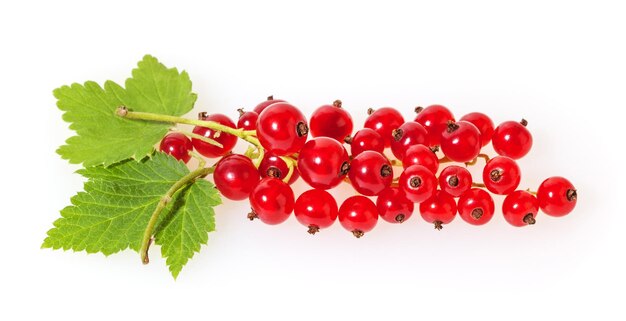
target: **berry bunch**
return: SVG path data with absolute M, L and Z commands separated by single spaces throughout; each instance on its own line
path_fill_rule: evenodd
M 525 122 L 506 121 L 496 127 L 486 114 L 475 112 L 456 119 L 449 109 L 441 105 L 417 107 L 415 120 L 406 121 L 398 110 L 390 107 L 370 109 L 363 128 L 353 133 L 353 119 L 339 100 L 314 110 L 309 122 L 298 108 L 287 102 L 270 97 L 250 111 L 241 110 L 237 124 L 225 115 L 200 113 L 200 119 L 236 129 L 258 140 L 260 147 L 257 153 L 250 151 L 243 155 L 231 153 L 239 137 L 232 134 L 196 125 L 189 138 L 178 132 L 168 134 L 161 142 L 159 149 L 186 163 L 195 152 L 207 158 L 221 158 L 213 167 L 213 179 L 217 188 L 224 197 L 233 200 L 249 199 L 251 211 L 248 215 L 249 220 L 258 219 L 267 224 L 279 224 L 288 219 L 291 214 L 313 234 L 332 225 L 338 217 L 341 225 L 358 238 L 375 228 L 379 217 L 390 223 L 401 223 L 411 218 L 416 204 L 423 219 L 439 229 L 453 220 L 458 213 L 463 220 L 473 225 L 481 225 L 490 221 L 494 214 L 494 202 L 491 194 L 505 195 L 502 207 L 503 218 L 514 227 L 534 224 L 539 210 L 550 216 L 562 216 L 572 212 L 577 200 L 577 192 L 571 182 L 562 177 L 551 177 L 544 180 L 535 191 L 519 189 L 521 171 L 516 161 L 529 153 L 533 140 Z M 328 191 L 343 182 L 349 183 L 359 195 L 347 198 L 339 205 Z M 482 172 L 482 182 L 477 182 L 466 167 L 477 163 L 479 157 L 487 160 Z M 312 188 L 296 198 L 290 185 L 300 177 Z M 480 150 L 491 142 L 498 156 L 491 158 Z M 386 147 L 390 149 L 393 160 L 385 152 Z M 368 198 L 376 196 L 376 202 Z

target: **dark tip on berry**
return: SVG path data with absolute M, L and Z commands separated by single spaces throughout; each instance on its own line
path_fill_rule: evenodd
M 439 150 L 439 146 L 437 145 L 435 146 L 430 147 L 430 148 L 433 153 L 437 153 Z
M 495 169 L 490 172 L 490 178 L 493 182 L 497 182 L 501 179 L 502 175 L 502 172 L 500 170 L 496 169 Z
M 304 122 L 299 122 L 297 125 L 297 133 L 299 137 L 302 137 L 307 135 L 309 130 L 307 124 Z
M 402 138 L 404 133 L 402 129 L 399 128 L 397 129 L 392 130 L 392 135 L 395 141 L 400 141 Z
M 274 96 L 273 95 L 269 95 L 267 98 L 268 102 L 270 100 L 274 100 Z
M 345 161 L 347 162 L 342 163 L 340 170 L 340 174 L 337 176 L 343 176 L 347 175 L 350 169 L 350 165 L 349 162 Z
M 482 209 L 480 208 L 474 208 L 476 209 L 472 210 L 471 214 L 470 214 L 473 219 L 477 220 L 481 218 L 484 213 Z
M 525 127 L 528 125 L 528 121 L 524 119 L 523 118 L 520 122 L 521 125 Z
M 359 230 L 353 230 L 352 233 L 356 238 L 360 238 L 364 236 L 364 232 L 363 232 Z
M 422 182 L 422 181 L 420 177 L 412 177 L 409 182 L 410 186 L 414 188 L 421 186 Z
M 420 106 L 416 106 L 418 107 L 414 107 L 416 108 L 414 109 L 415 113 L 419 113 L 424 110 L 424 108 Z
M 348 135 L 348 136 L 345 137 L 344 140 L 345 143 L 350 144 L 352 143 L 353 139 L 352 137 Z
M 395 217 L 395 221 L 399 223 L 403 223 L 404 222 L 406 217 L 405 216 L 404 214 L 399 214 Z
M 380 173 L 382 177 L 387 177 L 393 174 L 393 170 L 391 166 L 387 164 L 384 164 L 381 168 L 381 169 Z
M 368 108 L 367 113 L 369 115 L 373 114 L 375 110 L 372 108 Z
M 338 99 L 334 101 L 332 105 L 335 107 L 340 108 L 342 108 L 342 101 Z
M 455 131 L 459 128 L 459 125 L 454 122 L 455 121 L 449 120 L 447 124 L 447 132 L 450 133 L 454 132 Z
M 577 200 L 577 190 L 573 189 L 568 189 L 566 195 L 568 201 L 573 201 Z
M 266 173 L 268 177 L 281 178 L 282 178 L 282 175 L 281 170 L 274 166 L 272 166 L 267 169 Z
M 247 218 L 251 221 L 253 221 L 253 220 L 258 218 L 258 216 L 254 210 L 252 209 L 251 208 L 251 212 L 247 214 Z
M 243 116 L 244 112 L 244 109 L 242 108 L 238 108 L 237 110 L 239 114 L 239 117 Z
M 457 176 L 455 175 L 453 175 L 448 178 L 448 184 L 452 187 L 457 187 L 459 183 L 459 180 Z
M 318 227 L 314 225 L 310 225 L 308 226 L 308 230 L 307 232 L 312 235 L 315 235 L 315 233 L 319 232 L 319 227 Z
M 443 222 L 437 220 L 437 221 L 434 222 L 434 227 L 435 229 L 440 231 L 443 227 Z
M 122 105 L 116 109 L 116 114 L 121 117 L 125 117 L 128 113 L 128 108 L 126 106 Z
M 529 225 L 532 225 L 536 223 L 536 221 L 532 213 L 529 213 L 523 218 L 523 222 Z
M 199 112 L 198 115 L 198 120 L 206 120 L 207 116 L 208 118 L 208 113 L 206 112 Z

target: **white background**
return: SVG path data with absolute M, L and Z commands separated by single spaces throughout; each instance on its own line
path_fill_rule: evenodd
M 626 80 L 625 11 L 612 1 L 520 1 L 436 1 L 408 4 L 392 2 L 248 2 L 66 1 L 13 1 L 0 4 L 0 77 L 2 121 L 2 180 L 0 234 L 0 319 L 104 320 L 119 319 L 317 319 L 494 319 L 624 319 L 623 300 L 626 280 L 623 148 Z M 154 55 L 167 65 L 189 71 L 199 97 L 195 111 L 226 112 L 233 118 L 237 107 L 252 107 L 270 93 L 290 101 L 309 114 L 317 106 L 340 98 L 361 128 L 367 107 L 395 106 L 409 119 L 415 106 L 439 103 L 449 106 L 458 116 L 471 111 L 487 112 L 497 122 L 525 117 L 536 141 L 530 154 L 519 163 L 523 170 L 522 187 L 535 187 L 545 178 L 556 174 L 570 178 L 579 190 L 578 208 L 564 219 L 539 216 L 536 226 L 513 229 L 498 215 L 485 227 L 470 226 L 458 218 L 439 233 L 416 214 L 401 227 L 380 222 L 375 230 L 358 241 L 337 224 L 312 238 L 293 218 L 278 227 L 245 220 L 247 202 L 229 202 L 217 208 L 217 231 L 174 282 L 154 247 L 150 266 L 142 266 L 136 253 L 128 251 L 108 257 L 39 249 L 46 232 L 83 183 L 75 169 L 54 152 L 70 134 L 51 93 L 57 86 L 88 80 L 122 82 L 146 52 Z M 339 202 L 353 192 L 346 185 L 335 193 Z M 296 194 L 305 188 L 297 184 Z

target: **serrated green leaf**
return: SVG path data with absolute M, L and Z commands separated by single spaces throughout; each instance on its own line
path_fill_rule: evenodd
M 68 159 L 71 163 L 82 163 L 85 167 L 97 165 L 110 165 L 129 158 L 141 159 L 152 153 L 155 144 L 159 142 L 172 124 L 124 119 L 115 115 L 117 107 L 123 105 L 134 111 L 158 113 L 175 116 L 182 116 L 193 108 L 197 95 L 191 92 L 191 82 L 186 72 L 178 72 L 176 68 L 168 69 L 155 58 L 147 54 L 132 73 L 133 77 L 126 80 L 126 89 L 111 81 L 106 81 L 103 88 L 95 82 L 88 81 L 84 84 L 74 84 L 54 90 L 58 108 L 64 111 L 63 119 L 71 123 L 70 128 L 76 132 L 76 136 L 72 136 L 57 151 L 64 159 Z
M 78 172 L 88 179 L 84 186 L 84 191 L 80 192 L 71 199 L 72 204 L 61 211 L 61 217 L 54 222 L 54 228 L 50 229 L 42 247 L 47 248 L 81 251 L 92 253 L 99 252 L 109 255 L 129 248 L 138 251 L 141 246 L 142 237 L 152 213 L 160 200 L 175 183 L 190 172 L 186 166 L 172 157 L 162 153 L 158 153 L 139 162 L 127 161 L 107 167 L 101 166 L 86 168 Z M 162 252 L 175 278 L 184 265 L 208 238 L 207 233 L 214 229 L 214 213 L 212 207 L 221 202 L 218 192 L 210 182 L 202 179 L 198 180 L 174 194 L 171 201 L 162 213 L 154 233 L 156 243 L 163 245 Z

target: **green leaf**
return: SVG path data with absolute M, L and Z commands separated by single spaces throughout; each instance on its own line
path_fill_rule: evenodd
M 50 229 L 42 247 L 47 248 L 81 251 L 92 253 L 99 252 L 108 255 L 130 248 L 136 251 L 140 249 L 143 235 L 149 220 L 159 201 L 176 182 L 189 173 L 186 166 L 172 157 L 162 153 L 155 153 L 151 158 L 147 158 L 139 162 L 127 161 L 108 167 L 100 166 L 83 169 L 78 172 L 88 179 L 84 186 L 84 192 L 80 192 L 71 199 L 72 204 L 61 211 L 61 218 L 54 222 L 54 228 Z M 186 263 L 208 240 L 207 233 L 214 230 L 214 215 L 213 206 L 220 204 L 219 194 L 211 183 L 203 179 L 199 179 L 175 193 L 165 209 L 162 213 L 154 231 L 155 243 L 162 245 L 162 255 L 166 258 L 172 274 L 175 278 Z
M 186 72 L 178 72 L 176 68 L 168 69 L 155 58 L 147 54 L 132 73 L 133 77 L 126 80 L 126 89 L 111 81 L 105 81 L 104 88 L 91 80 L 82 85 L 76 83 L 69 86 L 64 86 L 54 90 L 58 108 L 64 111 L 63 119 L 70 123 L 70 128 L 76 132 L 76 136 L 72 136 L 57 151 L 64 159 L 68 159 L 71 163 L 82 163 L 85 167 L 97 165 L 110 165 L 129 158 L 142 159 L 153 152 L 155 144 L 160 141 L 172 125 L 167 123 L 131 120 L 116 116 L 116 108 L 123 105 L 133 111 L 150 112 L 176 116 L 182 116 L 192 109 L 197 97 L 191 90 L 191 82 Z

